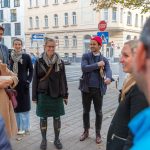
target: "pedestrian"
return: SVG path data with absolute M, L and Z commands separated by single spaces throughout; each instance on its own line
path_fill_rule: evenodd
M 137 40 L 132 40 L 125 43 L 121 53 L 122 53 L 122 55 L 120 59 L 121 65 L 122 63 L 123 70 L 125 73 L 129 73 L 123 84 L 122 90 L 121 91 L 121 95 L 119 101 L 120 102 L 115 114 L 112 120 L 108 131 L 107 140 L 107 146 L 106 150 L 128 150 L 131 146 L 133 141 L 133 137 L 128 127 L 128 124 L 131 119 L 137 114 L 145 108 L 149 106 L 146 99 L 144 95 L 139 89 L 136 83 L 135 78 L 133 75 L 133 65 L 134 53 L 136 53 L 137 44 Z
M 17 85 L 18 81 L 17 76 L 12 72 L 8 69 L 6 64 L 3 64 L 0 60 L 0 114 L 2 117 L 5 123 L 6 128 L 6 132 L 9 138 L 10 138 L 16 135 L 17 133 L 17 125 L 14 111 L 11 101 L 9 99 L 8 95 L 6 93 L 5 89 L 9 87 L 13 88 Z M 1 138 L 0 140 L 1 142 Z
M 46 150 L 47 148 L 47 140 L 46 136 L 47 130 L 47 121 L 48 117 L 53 117 L 53 123 L 55 136 L 54 143 L 57 149 L 62 149 L 62 144 L 59 138 L 60 131 L 61 125 L 61 121 L 60 116 L 64 115 L 65 114 L 63 101 L 64 99 L 65 104 L 67 104 L 68 94 L 68 90 L 65 71 L 65 67 L 63 62 L 60 57 L 55 51 L 56 43 L 53 39 L 49 38 L 45 40 L 44 48 L 44 52 L 37 60 L 35 64 L 34 71 L 32 89 L 33 90 L 32 94 L 32 98 L 33 100 L 37 105 L 36 113 L 39 118 L 40 116 L 40 128 L 42 137 L 42 141 L 40 146 L 41 150 Z
M 150 17 L 149 17 L 146 22 L 140 36 L 140 41 L 139 39 L 138 45 L 135 56 L 134 63 L 134 73 L 137 83 L 139 87 L 144 93 L 150 105 Z M 150 148 L 150 107 L 148 107 L 132 119 L 130 123 L 129 124 L 129 128 L 131 129 L 132 133 L 134 136 L 133 143 L 133 147 L 132 145 L 131 150 L 149 150 Z
M 5 130 L 5 125 L 3 120 L 1 116 L 0 117 L 0 150 L 12 150 L 8 137 Z
M 9 52 L 7 47 L 3 44 L 2 45 L 2 40 L 4 32 L 4 29 L 1 25 L 0 27 L 0 59 L 2 62 L 3 63 L 7 64 L 9 67 Z
M 89 135 L 90 122 L 89 117 L 90 110 L 92 100 L 93 101 L 96 117 L 95 126 L 96 138 L 96 142 L 98 145 L 101 141 L 101 136 L 100 132 L 102 123 L 102 111 L 103 95 L 104 95 L 106 91 L 107 85 L 111 83 L 112 76 L 112 72 L 108 61 L 103 55 L 102 57 L 100 50 L 102 46 L 102 39 L 98 36 L 94 36 L 96 37 L 91 38 L 90 45 L 91 52 L 90 52 L 83 54 L 81 63 L 82 73 L 83 71 L 82 80 L 80 80 L 80 85 L 79 90 L 80 88 L 82 96 L 83 112 L 83 121 L 84 131 L 80 138 L 80 141 L 84 141 Z
M 13 48 L 14 48 L 11 53 L 11 59 L 10 66 L 12 70 L 12 71 L 18 75 L 19 82 L 15 89 L 16 89 L 17 93 L 17 102 L 18 104 L 16 108 L 15 109 L 16 116 L 18 128 L 18 134 L 20 134 L 29 133 L 30 127 L 30 123 L 29 112 L 31 108 L 30 103 L 30 92 L 29 87 L 30 89 L 30 83 L 32 79 L 33 72 L 33 68 L 30 56 L 28 54 L 24 53 L 22 49 L 23 43 L 21 39 L 17 38 L 13 40 Z

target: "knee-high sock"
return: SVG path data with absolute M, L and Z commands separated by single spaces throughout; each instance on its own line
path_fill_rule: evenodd
M 47 118 L 40 118 L 40 127 L 41 133 L 43 140 L 46 140 L 47 126 Z
M 55 135 L 55 140 L 58 140 L 59 138 L 60 130 L 61 126 L 61 122 L 60 117 L 54 117 L 53 120 L 54 129 Z

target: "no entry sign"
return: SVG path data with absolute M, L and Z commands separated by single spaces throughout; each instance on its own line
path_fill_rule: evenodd
M 100 21 L 98 25 L 98 29 L 101 31 L 105 31 L 106 27 L 107 29 L 107 25 L 106 21 L 102 20 L 103 21 Z

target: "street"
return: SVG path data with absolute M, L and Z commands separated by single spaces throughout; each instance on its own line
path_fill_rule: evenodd
M 82 118 L 82 107 L 81 94 L 79 90 L 78 89 L 78 80 L 81 74 L 80 68 L 80 64 L 72 64 L 74 65 L 66 66 L 67 77 L 69 90 L 69 102 L 67 106 L 65 106 L 66 113 L 67 114 L 62 117 L 62 124 L 61 135 L 60 137 L 64 147 L 63 150 L 92 150 L 105 150 L 107 131 L 111 120 L 115 110 L 117 106 L 117 102 L 118 92 L 115 88 L 115 83 L 113 82 L 108 88 L 107 94 L 104 96 L 103 111 L 103 121 L 101 135 L 102 133 L 102 138 L 103 142 L 99 145 L 95 145 L 95 113 L 92 104 L 91 110 L 91 114 L 90 121 L 91 119 L 90 135 L 88 139 L 83 142 L 80 142 L 79 139 L 80 136 L 83 131 Z M 36 116 L 35 111 L 35 104 L 32 104 L 31 117 L 31 131 L 30 135 L 25 135 L 27 136 L 22 137 L 21 136 L 22 140 L 18 141 L 15 139 L 11 140 L 12 144 L 14 150 L 40 150 L 39 146 L 41 141 L 41 136 L 39 128 L 39 118 Z M 53 127 L 52 118 L 49 118 L 48 129 L 47 137 L 48 143 L 48 149 L 55 150 L 56 150 L 53 144 L 54 134 Z M 112 70 L 115 71 L 115 69 Z

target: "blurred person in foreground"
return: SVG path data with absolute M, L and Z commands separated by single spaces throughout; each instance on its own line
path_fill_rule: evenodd
M 5 126 L 5 124 L 1 116 L 0 117 L 0 150 L 12 150 L 8 137 L 6 133 Z
M 123 48 L 121 52 L 120 62 L 122 65 L 123 71 L 128 74 L 123 84 L 123 85 L 119 98 L 119 102 L 120 102 L 115 114 L 112 120 L 108 131 L 107 140 L 107 146 L 106 150 L 128 150 L 132 145 L 133 140 L 133 136 L 130 131 L 128 127 L 128 124 L 131 119 L 145 108 L 149 106 L 146 99 L 144 95 L 139 89 L 136 82 L 135 78 L 133 74 L 133 64 L 134 56 L 136 52 L 137 44 L 138 41 L 134 40 L 132 40 L 125 43 Z
M 6 132 L 9 138 L 10 136 L 10 138 L 16 135 L 17 133 L 17 125 L 15 116 L 14 111 L 11 100 L 9 98 L 7 94 L 6 93 L 5 89 L 9 87 L 12 88 L 13 88 L 17 85 L 18 81 L 18 79 L 16 75 L 7 68 L 7 65 L 2 63 L 0 59 L 0 113 L 2 117 L 4 120 L 6 128 Z
M 139 87 L 144 93 L 150 105 L 150 18 L 148 18 L 141 33 L 140 38 L 134 59 L 134 73 L 137 83 Z M 129 150 L 150 150 L 150 109 L 149 107 L 143 111 L 135 117 L 132 120 L 129 124 L 129 126 L 134 136 L 133 145 L 131 149 Z

